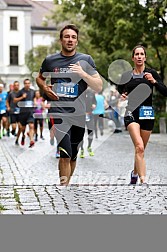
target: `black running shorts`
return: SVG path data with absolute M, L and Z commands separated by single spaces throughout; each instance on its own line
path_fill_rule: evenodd
M 23 112 L 19 114 L 19 120 L 22 126 L 25 126 L 30 123 L 34 123 L 33 111 L 32 113 L 32 111 L 28 112 Z
M 55 134 L 56 140 L 57 138 L 57 143 L 60 150 L 60 157 L 63 158 L 71 158 L 71 160 L 75 161 L 77 157 L 78 152 L 81 144 L 82 143 L 85 131 L 85 116 L 81 116 L 83 117 L 63 118 L 62 119 L 62 123 L 60 123 L 60 119 L 54 119 Z
M 156 120 L 152 119 L 148 119 L 140 120 L 139 117 L 139 112 L 138 110 L 130 113 L 132 114 L 130 115 L 128 115 L 124 117 L 124 122 L 126 129 L 128 126 L 128 125 L 134 122 L 138 123 L 139 124 L 141 129 L 143 130 L 152 131 L 154 126 L 154 121 Z

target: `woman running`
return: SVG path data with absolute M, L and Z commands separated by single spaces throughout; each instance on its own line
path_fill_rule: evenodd
M 132 72 L 127 72 L 122 75 L 121 83 L 124 85 L 118 85 L 118 90 L 124 99 L 128 98 L 128 106 L 127 104 L 124 120 L 125 126 L 129 132 L 131 138 L 134 145 L 135 151 L 134 169 L 131 173 L 131 179 L 130 184 L 135 185 L 137 182 L 139 177 L 141 185 L 144 184 L 148 184 L 145 182 L 146 172 L 146 166 L 144 158 L 144 152 L 154 126 L 154 110 L 152 104 L 153 88 L 155 87 L 162 95 L 167 96 L 167 87 L 163 83 L 160 77 L 157 72 L 153 69 L 147 68 L 145 67 L 146 55 L 146 51 L 144 47 L 138 44 L 132 51 L 132 60 L 134 63 L 134 67 Z M 128 78 L 130 80 L 124 82 Z

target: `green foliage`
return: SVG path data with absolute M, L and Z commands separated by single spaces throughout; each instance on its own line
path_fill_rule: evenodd
M 158 92 L 154 92 L 153 99 L 153 105 L 155 109 L 155 121 L 154 128 L 153 132 L 155 133 L 159 133 L 159 121 L 161 117 L 165 117 L 166 119 L 166 124 L 167 122 L 167 112 L 165 112 L 166 110 L 166 98 L 163 96 Z
M 46 56 L 54 51 L 52 45 L 49 49 L 47 46 L 41 46 L 43 45 L 35 47 L 33 49 L 28 52 L 25 56 L 25 61 L 27 66 L 31 72 L 32 80 L 33 81 L 36 75 L 36 73 L 38 73 L 41 66 L 41 64 Z
M 62 0 L 60 5 L 64 14 L 70 13 L 70 15 L 82 14 L 82 23 L 75 22 L 82 29 L 82 25 L 86 25 L 84 33 L 89 35 L 89 39 L 84 39 L 84 35 L 81 39 L 82 43 L 85 43 L 87 49 L 91 48 L 90 52 L 96 63 L 98 71 L 104 76 L 107 81 L 108 78 L 108 67 L 114 60 L 123 59 L 131 63 L 131 49 L 137 44 L 143 44 L 147 50 L 147 60 L 146 65 L 157 70 L 161 76 L 162 80 L 167 83 L 167 64 L 167 24 L 166 20 L 167 10 L 167 0 L 146 0 L 145 6 L 141 4 L 139 0 L 81 0 Z M 160 111 L 165 111 L 166 98 L 155 92 L 154 97 L 154 106 L 156 109 L 156 113 L 160 113 Z M 59 0 L 54 2 L 58 4 Z M 82 47 L 83 52 L 84 47 Z
M 123 59 L 131 63 L 131 50 L 136 44 L 141 43 L 147 48 L 147 66 L 156 69 L 160 74 L 165 83 L 167 83 L 167 63 L 167 23 L 166 19 L 167 11 L 167 0 L 145 0 L 146 4 L 142 5 L 139 0 L 70 0 L 54 0 L 55 7 L 50 18 L 54 21 L 58 30 L 60 30 L 66 23 L 75 23 L 80 30 L 78 50 L 79 51 L 90 54 L 94 59 L 99 72 L 107 81 L 108 77 L 108 67 L 114 60 Z M 47 48 L 43 47 L 35 48 L 30 52 L 27 63 L 32 72 L 35 71 L 39 71 L 39 68 L 44 57 L 50 52 L 54 52 L 60 49 L 57 36 L 51 48 Z M 163 112 L 165 108 L 165 98 L 160 98 L 155 93 L 155 106 L 158 110 L 160 106 Z
M 154 91 L 153 100 L 153 105 L 155 108 L 155 112 L 158 113 L 162 113 L 160 112 L 165 111 L 166 107 L 166 98 L 163 96 L 158 92 Z
M 155 115 L 155 121 L 154 126 L 153 133 L 160 133 L 159 122 L 161 117 L 166 118 L 166 126 L 167 124 L 167 113 L 165 112 L 158 112 L 160 113 L 156 112 Z
M 0 212 L 6 210 L 7 210 L 1 203 L 0 206 Z
M 140 0 L 104 0 L 75 0 L 71 1 L 67 0 L 62 0 L 60 5 L 62 8 L 64 13 L 69 13 L 74 15 L 78 13 L 82 14 L 84 18 L 84 24 L 87 24 L 87 32 L 90 36 L 90 44 L 95 46 L 97 53 L 104 52 L 108 55 L 107 59 L 113 60 L 114 53 L 121 50 L 128 54 L 136 44 L 141 43 L 146 46 L 147 50 L 152 57 L 148 61 L 148 65 L 160 71 L 163 81 L 165 78 L 167 56 L 167 29 L 166 31 L 167 23 L 165 17 L 167 10 L 167 0 L 147 0 L 145 5 L 140 4 Z M 54 2 L 58 4 L 59 0 Z
M 42 60 L 45 59 L 42 57 L 48 53 L 48 50 L 46 46 L 41 46 L 43 45 L 36 47 L 31 50 L 26 54 L 25 58 L 26 64 L 31 71 L 31 72 L 35 72 L 39 71 L 39 69 L 41 65 Z

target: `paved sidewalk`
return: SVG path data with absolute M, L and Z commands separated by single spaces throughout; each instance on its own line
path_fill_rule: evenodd
M 85 148 L 86 156 L 84 159 L 78 158 L 77 167 L 73 178 L 69 187 L 62 187 L 58 185 L 59 181 L 57 165 L 58 161 L 55 157 L 55 152 L 56 146 L 50 146 L 49 139 L 49 132 L 45 128 L 45 141 L 39 139 L 34 148 L 28 149 L 28 138 L 26 141 L 26 145 L 17 147 L 14 144 L 14 138 L 5 137 L 0 140 L 0 213 L 3 214 L 91 214 L 167 214 L 167 171 L 166 166 L 167 154 L 167 134 L 163 135 L 159 134 L 152 134 L 146 151 L 147 177 L 149 184 L 148 188 L 138 185 L 134 187 L 128 185 L 130 172 L 133 165 L 133 146 L 127 132 L 112 134 L 109 129 L 105 130 L 104 135 L 93 141 L 93 148 L 95 153 L 95 157 L 90 157 L 86 151 L 87 140 L 85 135 Z

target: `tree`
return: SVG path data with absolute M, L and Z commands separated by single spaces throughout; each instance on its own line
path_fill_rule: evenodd
M 48 52 L 48 50 L 47 46 L 41 46 L 43 45 L 39 46 L 38 46 L 31 49 L 25 56 L 25 61 L 27 66 L 31 72 L 31 76 L 34 72 L 39 72 L 40 67 L 41 65 L 42 60 L 43 62 L 44 56 L 45 54 L 45 57 Z
M 79 39 L 78 48 L 77 50 L 87 54 L 90 54 L 94 59 L 96 63 L 97 68 L 100 73 L 107 78 L 107 75 L 108 63 L 110 60 L 110 55 L 105 51 L 103 51 L 97 50 L 96 45 L 92 44 L 90 34 L 89 36 L 88 30 L 89 24 L 85 21 L 85 17 L 74 5 L 74 7 L 73 11 L 71 11 L 68 5 L 62 3 L 62 1 L 60 5 L 57 3 L 60 1 L 54 1 L 56 5 L 56 9 L 52 13 L 51 19 L 55 22 L 56 26 L 59 30 L 65 25 L 71 23 L 77 24 L 77 26 L 79 29 Z M 57 38 L 53 44 L 52 47 L 56 47 L 58 38 Z
M 122 56 L 124 51 L 129 52 L 136 44 L 141 43 L 148 49 L 148 54 L 152 56 L 147 63 L 151 67 L 153 67 L 160 71 L 163 81 L 165 77 L 165 73 L 167 57 L 167 25 L 165 17 L 167 13 L 167 0 L 146 0 L 145 5 L 142 5 L 139 0 L 98 0 L 74 0 L 70 1 L 66 0 L 62 0 L 61 2 L 64 12 L 82 13 L 84 17 L 84 22 L 87 24 L 88 32 L 91 38 L 91 43 L 96 47 L 99 52 L 105 52 L 108 56 L 109 59 L 114 59 L 116 54 L 120 57 Z M 60 1 L 54 1 L 58 4 Z
M 113 60 L 123 59 L 131 63 L 131 49 L 137 44 L 141 43 L 146 47 L 147 51 L 148 59 L 146 63 L 149 67 L 157 69 L 165 83 L 165 75 L 167 75 L 167 23 L 166 19 L 167 13 L 167 0 L 145 0 L 145 4 L 143 5 L 140 0 L 78 0 L 54 0 L 56 7 L 51 17 L 50 17 L 55 23 L 57 28 L 59 29 L 67 23 L 76 23 L 80 30 L 80 39 L 78 47 L 78 50 L 92 55 L 95 61 L 97 68 L 101 75 L 108 79 L 108 69 Z M 53 44 L 50 50 L 55 51 L 58 46 L 57 42 L 59 38 L 57 38 Z
M 141 44 L 145 46 L 147 50 L 148 59 L 146 63 L 149 67 L 154 68 L 159 72 L 165 84 L 165 77 L 167 74 L 167 19 L 167 0 L 145 0 L 145 4 L 143 5 L 140 0 L 84 0 L 74 0 L 70 1 L 66 0 L 61 0 L 61 5 L 63 9 L 64 13 L 70 12 L 71 13 L 81 13 L 84 18 L 83 20 L 86 25 L 88 34 L 89 34 L 91 43 L 96 49 L 95 60 L 100 73 L 102 73 L 107 79 L 107 70 L 112 61 L 119 59 L 123 59 L 130 62 L 131 58 L 130 50 L 137 44 Z M 161 108 L 165 109 L 165 98 L 156 94 L 155 102 L 157 99 L 156 108 L 157 112 Z M 54 1 L 59 5 L 59 1 Z M 159 108 L 159 104 L 161 104 Z

